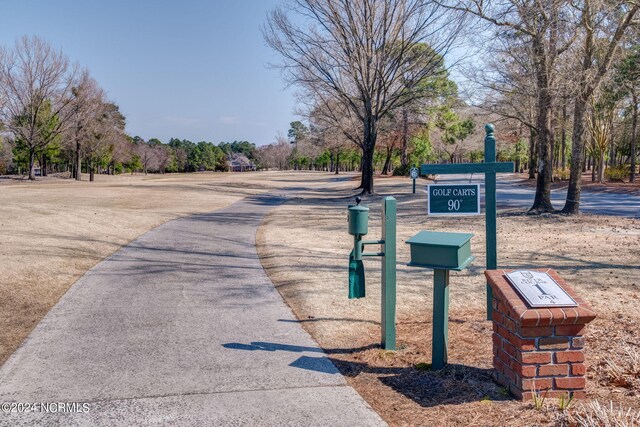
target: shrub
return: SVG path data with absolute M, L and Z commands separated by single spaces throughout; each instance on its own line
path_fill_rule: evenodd
M 560 180 L 568 180 L 570 176 L 570 170 L 568 169 L 555 169 L 553 173 L 554 177 Z
M 605 169 L 605 178 L 609 181 L 622 181 L 630 175 L 630 165 L 620 165 L 622 166 L 612 167 Z
M 400 165 L 393 169 L 393 176 L 408 176 L 411 167 L 409 165 L 403 166 L 404 165 Z

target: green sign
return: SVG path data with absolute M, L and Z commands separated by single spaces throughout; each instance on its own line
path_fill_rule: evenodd
M 480 188 L 479 184 L 433 184 L 428 186 L 428 215 L 475 215 L 480 214 Z
M 484 174 L 485 178 L 485 200 L 486 232 L 486 266 L 488 270 L 497 270 L 497 233 L 496 229 L 497 217 L 496 194 L 496 173 L 514 173 L 514 162 L 496 162 L 496 142 L 494 134 L 495 129 L 492 124 L 485 124 L 486 136 L 484 142 L 484 163 L 458 164 L 449 164 L 421 165 L 421 172 L 423 175 L 436 174 L 462 174 L 479 173 Z M 492 320 L 492 293 L 491 288 L 487 282 L 486 288 L 487 294 L 487 319 Z

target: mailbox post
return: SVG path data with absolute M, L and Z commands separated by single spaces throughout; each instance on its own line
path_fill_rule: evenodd
M 411 262 L 407 265 L 425 268 L 430 268 L 434 270 L 433 311 L 432 358 L 432 369 L 437 370 L 442 368 L 447 364 L 448 348 L 448 318 L 449 296 L 449 276 L 450 270 L 460 271 L 467 267 L 475 258 L 471 255 L 470 242 L 473 234 L 422 231 L 405 242 L 410 245 L 411 257 Z
M 381 346 L 387 350 L 396 350 L 396 328 L 395 324 L 396 316 L 396 199 L 392 197 L 384 197 L 382 204 L 382 228 L 380 240 L 363 241 L 361 237 L 368 233 L 368 219 L 369 207 L 359 205 L 361 199 L 357 197 L 356 205 L 348 206 L 348 233 L 354 236 L 354 247 L 350 254 L 349 265 L 349 299 L 365 297 L 365 276 L 362 258 L 371 256 L 380 257 L 382 262 L 381 276 Z M 364 245 L 381 245 L 381 251 L 370 253 L 364 252 Z

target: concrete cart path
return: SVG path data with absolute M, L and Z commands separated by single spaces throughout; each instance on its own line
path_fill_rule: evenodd
M 323 425 L 385 425 L 382 420 L 346 382 L 326 355 L 296 321 L 262 268 L 255 249 L 255 233 L 263 216 L 284 199 L 263 195 L 245 199 L 223 210 L 171 221 L 145 234 L 96 266 L 80 279 L 48 314 L 0 370 L 0 402 L 88 402 L 88 412 L 72 413 L 0 414 L 0 425 Z

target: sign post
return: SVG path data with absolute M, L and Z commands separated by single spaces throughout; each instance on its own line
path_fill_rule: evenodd
M 416 192 L 416 179 L 417 179 L 419 175 L 419 171 L 417 167 L 412 167 L 410 170 L 410 176 L 413 182 L 413 194 L 417 193 Z
M 484 143 L 485 161 L 482 163 L 427 165 L 428 164 L 421 165 L 421 172 L 423 175 L 430 174 L 460 174 L 481 173 L 485 175 L 486 254 L 486 267 L 489 271 L 497 269 L 497 235 L 496 224 L 497 218 L 496 195 L 496 173 L 514 173 L 514 162 L 496 162 L 496 143 L 494 135 L 494 125 L 488 123 L 485 127 L 486 135 Z M 487 319 L 492 319 L 492 290 L 487 283 Z

